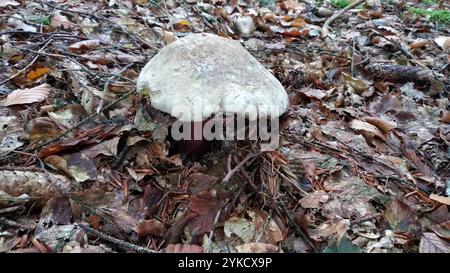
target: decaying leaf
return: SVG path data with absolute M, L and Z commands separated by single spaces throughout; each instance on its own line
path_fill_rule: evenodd
M 311 193 L 299 200 L 300 204 L 303 208 L 320 208 L 322 203 L 324 203 L 328 201 L 329 197 L 324 191 L 320 190 Z
M 417 227 L 415 216 L 416 217 L 413 211 L 409 206 L 402 202 L 398 200 L 394 200 L 387 205 L 384 212 L 384 216 L 386 220 L 389 225 L 389 227 L 395 231 L 402 232 L 407 232 L 412 230 Z
M 440 238 L 435 234 L 430 232 L 424 232 L 422 236 L 420 243 L 419 250 L 420 253 L 450 253 L 450 243 Z

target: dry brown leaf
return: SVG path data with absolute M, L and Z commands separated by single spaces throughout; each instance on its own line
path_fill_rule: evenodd
M 373 125 L 374 125 L 384 133 L 386 134 L 390 132 L 389 131 L 395 128 L 396 128 L 396 124 L 395 124 L 392 122 L 384 120 L 379 118 L 371 117 L 366 117 L 365 120 L 367 122 Z
M 37 86 L 32 88 L 20 89 L 15 90 L 7 96 L 7 98 L 3 101 L 3 105 L 6 106 L 35 103 L 36 102 L 40 102 L 46 99 L 49 93 L 50 89 L 50 85 L 46 83 Z
M 436 194 L 431 194 L 429 197 L 430 199 L 446 205 L 450 205 L 450 197 L 441 196 Z
M 61 132 L 59 128 L 56 125 L 50 118 L 46 117 L 39 117 L 32 121 L 32 129 L 31 129 L 29 138 L 31 142 L 38 141 L 44 139 L 49 139 L 58 136 Z
M 60 27 L 64 29 L 70 29 L 73 27 L 73 23 L 65 16 L 59 13 L 55 13 L 51 19 L 51 26 L 56 28 Z
M 146 220 L 138 223 L 133 229 L 136 233 L 137 233 L 138 237 L 145 237 L 150 235 L 153 236 L 159 237 L 163 237 L 166 231 L 165 225 L 160 221 L 153 219 L 149 219 L 151 220 Z
M 82 151 L 84 154 L 90 158 L 94 158 L 99 155 L 101 154 L 105 156 L 113 156 L 117 155 L 117 149 L 119 141 L 120 141 L 120 137 L 115 137 L 115 138 L 108 140 L 102 142 L 94 146 L 89 148 Z
M 93 39 L 95 40 L 88 40 L 77 42 L 69 46 L 69 51 L 75 53 L 81 53 L 89 51 L 93 49 L 94 49 L 100 45 L 100 42 L 101 41 Z
M 422 39 L 415 41 L 410 44 L 410 48 L 413 49 L 417 48 L 421 48 L 427 45 L 430 41 L 425 39 Z
M 382 131 L 375 126 L 367 122 L 365 122 L 358 120 L 354 119 L 356 120 L 352 120 L 351 124 L 351 128 L 357 131 L 364 131 L 372 134 L 379 137 L 381 139 L 386 141 L 386 137 L 384 135 Z

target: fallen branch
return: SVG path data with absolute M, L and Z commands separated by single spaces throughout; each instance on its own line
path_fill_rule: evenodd
M 367 0 L 359 0 L 350 4 L 332 16 L 326 20 L 323 26 L 321 31 L 322 33 L 322 38 L 324 38 L 328 36 L 329 35 L 329 31 L 328 29 L 331 23 L 332 23 L 337 19 L 340 17 L 349 10 L 360 4 L 361 4 Z

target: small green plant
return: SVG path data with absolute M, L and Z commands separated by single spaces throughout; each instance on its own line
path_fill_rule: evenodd
M 49 16 L 37 16 L 30 20 L 34 23 L 47 26 L 50 25 L 51 21 L 51 17 Z
M 408 11 L 415 14 L 423 16 L 429 16 L 429 18 L 433 21 L 446 25 L 450 25 L 450 11 L 444 10 L 428 10 L 417 8 L 409 8 Z
M 433 0 L 423 0 L 423 3 L 427 5 L 433 5 L 437 3 Z
M 341 9 L 346 7 L 347 6 L 351 3 L 350 0 L 331 0 L 331 4 L 336 7 Z

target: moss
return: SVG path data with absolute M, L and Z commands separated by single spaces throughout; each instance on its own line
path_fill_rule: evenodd
M 351 3 L 350 0 L 331 0 L 332 5 L 336 7 L 341 9 L 346 7 L 347 6 Z
M 450 11 L 444 10 L 428 10 L 417 8 L 409 8 L 408 11 L 415 14 L 423 16 L 428 16 L 431 20 L 441 24 L 450 25 Z
M 433 0 L 423 0 L 423 3 L 427 5 L 433 5 L 437 3 Z

